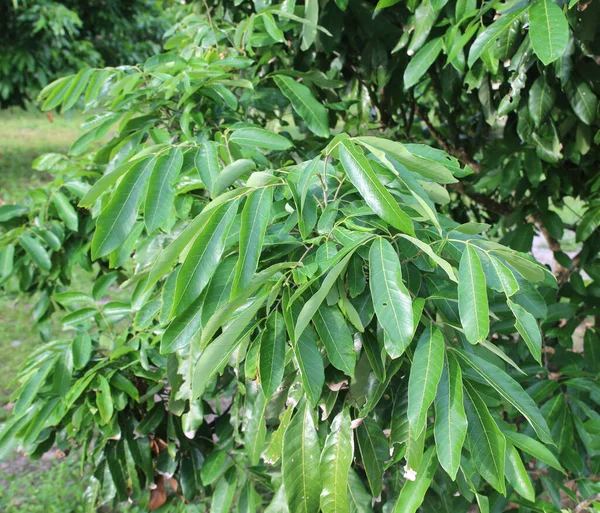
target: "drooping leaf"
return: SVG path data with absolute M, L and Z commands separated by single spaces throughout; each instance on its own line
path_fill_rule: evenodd
M 421 335 L 415 351 L 409 379 L 408 392 L 408 418 L 410 427 L 416 438 L 425 430 L 428 410 L 435 398 L 438 384 L 442 375 L 444 363 L 444 338 L 442 332 L 435 326 L 429 325 Z
M 595 93 L 586 82 L 578 77 L 574 77 L 564 85 L 566 95 L 573 110 L 580 120 L 587 125 L 592 125 L 596 119 L 598 106 L 598 99 Z
M 453 354 L 447 353 L 442 374 L 435 399 L 435 427 L 434 431 L 438 458 L 441 465 L 454 481 L 459 467 L 462 448 L 465 440 L 467 429 L 467 420 L 463 402 L 463 386 L 461 369 Z
M 401 490 L 394 508 L 394 513 L 414 513 L 419 509 L 432 482 L 438 463 L 435 446 L 431 446 L 423 455 L 414 480 L 407 480 Z
M 534 51 L 543 64 L 547 65 L 561 57 L 566 50 L 569 38 L 569 28 L 568 23 L 560 7 L 551 0 L 537 0 L 529 10 L 529 33 L 532 46 Z
M 454 350 L 461 360 L 467 364 L 490 386 L 507 401 L 523 414 L 534 429 L 542 441 L 549 444 L 553 444 L 553 439 L 548 428 L 546 421 L 532 399 L 514 379 L 497 366 L 473 354 L 469 354 L 460 350 Z
M 528 312 L 524 308 L 508 299 L 507 303 L 515 318 L 515 326 L 523 339 L 526 343 L 529 350 L 537 362 L 541 365 L 542 336 L 539 327 L 535 318 Z
M 294 110 L 304 121 L 309 129 L 316 135 L 320 137 L 330 137 L 327 109 L 315 99 L 309 88 L 295 81 L 293 78 L 281 75 L 276 75 L 273 78 L 277 86 L 288 99 L 291 103 Z
M 481 32 L 471 46 L 468 58 L 468 66 L 471 67 L 492 44 L 499 39 L 524 12 L 529 7 L 526 6 L 507 14 L 504 14 Z
M 460 260 L 459 273 L 458 298 L 460 317 L 467 340 L 473 344 L 486 339 L 489 331 L 489 309 L 487 295 L 485 275 L 480 261 L 475 249 L 467 244 Z
M 412 305 L 409 293 L 402 280 L 402 275 L 400 263 L 398 256 L 392 245 L 385 238 L 379 237 L 371 244 L 369 255 L 370 278 L 369 282 L 375 311 L 378 319 L 390 339 L 392 352 L 388 350 L 390 357 L 397 358 L 404 352 L 412 340 L 414 329 Z
M 317 513 L 319 509 L 320 496 L 322 485 L 320 474 L 319 461 L 321 452 L 317 433 L 310 408 L 306 402 L 292 419 L 285 432 L 283 442 L 282 465 L 283 483 L 287 502 L 290 513 Z
M 403 78 L 404 82 L 404 86 L 407 90 L 416 84 L 432 65 L 442 50 L 443 44 L 443 38 L 439 37 L 428 42 L 412 57 L 408 65 L 405 69 Z
M 517 493 L 527 500 L 535 503 L 535 490 L 518 452 L 510 442 L 506 442 L 505 470 L 507 480 Z
M 210 140 L 201 144 L 195 158 L 195 165 L 204 184 L 211 194 L 212 195 L 214 191 L 214 185 L 220 172 L 220 168 L 217 151 L 216 144 Z
M 168 217 L 172 209 L 175 195 L 173 187 L 173 183 L 180 171 L 183 163 L 183 155 L 181 149 L 175 148 L 167 154 L 162 156 L 157 160 L 149 180 L 148 189 L 145 200 L 144 217 L 147 232 L 151 233 L 162 225 Z
M 266 397 L 270 398 L 280 384 L 283 377 L 285 360 L 286 343 L 284 319 L 280 312 L 276 311 L 270 315 L 267 321 L 265 330 L 261 338 L 259 369 L 260 382 Z
M 315 313 L 313 319 L 317 332 L 327 351 L 328 357 L 332 365 L 350 376 L 354 376 L 354 368 L 356 361 L 356 356 L 354 352 L 354 344 L 352 334 L 342 314 L 337 306 L 330 306 L 323 304 L 319 308 Z
M 207 384 L 212 377 L 223 368 L 240 342 L 240 338 L 242 334 L 266 300 L 267 296 L 267 292 L 262 292 L 249 306 L 232 321 L 219 337 L 218 337 L 202 352 L 195 365 L 193 375 L 192 401 L 201 396 Z
M 117 186 L 108 204 L 102 211 L 96 223 L 96 229 L 92 242 L 92 258 L 99 258 L 105 256 L 117 248 L 124 242 L 134 225 L 146 183 L 156 163 L 154 158 L 139 162 L 129 169 Z
M 353 458 L 354 446 L 354 441 L 349 411 L 345 409 L 334 418 L 324 445 L 320 460 L 320 473 L 322 480 L 322 489 L 320 499 L 321 512 L 326 513 L 350 513 L 350 504 L 348 495 L 349 473 Z
M 524 434 L 512 431 L 504 430 L 503 433 L 507 439 L 516 447 L 529 454 L 538 460 L 564 473 L 564 470 L 560 463 L 554 454 L 540 442 Z
M 237 211 L 238 203 L 234 201 L 222 205 L 212 210 L 204 225 L 195 239 L 178 274 L 172 308 L 173 313 L 179 314 L 187 309 L 197 298 L 208 284 L 216 270 L 225 247 L 225 241 L 235 217 Z
M 414 229 L 410 217 L 402 211 L 397 202 L 378 179 L 367 159 L 348 143 L 345 141 L 340 144 L 339 149 L 340 160 L 348 177 L 357 189 L 367 204 L 377 215 L 397 229 L 414 237 Z
M 382 476 L 385 469 L 385 463 L 389 458 L 389 443 L 378 424 L 371 418 L 367 416 L 359 426 L 356 431 L 361 456 L 366 473 L 369 486 L 374 497 L 378 497 L 382 490 Z
M 269 221 L 272 202 L 272 187 L 264 187 L 251 193 L 248 197 L 242 211 L 241 221 L 239 257 L 232 289 L 232 296 L 239 294 L 250 282 L 255 274 L 262 249 L 267 225 Z
M 529 108 L 529 112 L 537 128 L 543 123 L 550 113 L 554 105 L 556 94 L 544 75 L 540 75 L 533 84 L 529 92 L 528 102 Z
M 50 271 L 52 265 L 50 257 L 44 248 L 38 240 L 28 235 L 23 234 L 19 238 L 19 243 L 29 256 L 34 263 L 41 269 L 44 271 Z
M 482 477 L 500 493 L 505 494 L 504 470 L 505 450 L 505 438 L 490 414 L 484 401 L 472 386 L 466 383 L 465 388 L 466 393 L 465 407 L 469 426 L 468 433 L 468 444 L 473 463 Z

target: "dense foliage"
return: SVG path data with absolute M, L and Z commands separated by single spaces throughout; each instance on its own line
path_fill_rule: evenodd
M 34 0 L 4 0 L 3 13 L 0 23 L 0 43 L 2 47 L 0 58 L 0 106 L 5 107 L 11 105 L 22 105 L 35 99 L 40 90 L 50 82 L 62 76 L 74 73 L 84 67 L 112 66 L 140 62 L 161 50 L 161 37 L 174 19 L 166 8 L 174 2 L 158 0 Z
M 30 204 L 1 207 L 0 272 L 6 288 L 40 295 L 33 314 L 46 343 L 25 362 L 12 416 L 0 434 L 0 454 L 19 443 L 38 456 L 53 445 L 82 447 L 82 459 L 95 470 L 88 494 L 94 502 L 132 499 L 151 509 L 270 511 L 310 512 L 421 511 L 527 511 L 594 510 L 600 470 L 600 344 L 596 333 L 600 295 L 598 133 L 597 4 L 559 5 L 547 0 L 481 4 L 472 0 L 380 3 L 308 0 L 303 4 L 205 2 L 170 31 L 164 52 L 137 66 L 84 70 L 51 84 L 41 94 L 44 109 L 68 109 L 80 102 L 94 113 L 67 156 L 52 154 L 37 160 L 36 168 L 54 173 L 54 183 L 32 194 Z M 527 254 L 538 229 L 555 253 L 557 277 Z M 567 197 L 584 199 L 586 209 L 573 225 L 565 225 L 558 213 Z M 81 291 L 73 277 L 78 266 L 97 274 L 92 291 Z M 579 251 L 572 260 L 561 249 L 564 231 L 574 231 Z M 53 312 L 62 316 L 63 336 L 54 339 L 48 322 Z M 574 339 L 583 338 L 583 353 L 573 351 Z

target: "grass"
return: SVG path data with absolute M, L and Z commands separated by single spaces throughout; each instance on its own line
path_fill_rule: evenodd
M 79 113 L 67 113 L 63 115 L 55 115 L 52 122 L 45 114 L 33 109 L 26 111 L 17 108 L 0 111 L 0 139 L 2 143 L 0 147 L 0 204 L 19 202 L 24 200 L 29 190 L 44 184 L 50 179 L 47 174 L 34 171 L 30 168 L 33 160 L 44 153 L 55 152 L 66 152 L 79 133 L 79 127 L 84 120 L 84 116 Z

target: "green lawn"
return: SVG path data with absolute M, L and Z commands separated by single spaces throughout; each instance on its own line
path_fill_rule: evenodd
M 84 120 L 84 116 L 79 113 L 68 113 L 64 115 L 54 115 L 52 122 L 46 114 L 33 109 L 26 111 L 19 109 L 9 109 L 0 112 L 0 204 L 24 201 L 27 194 L 28 189 L 36 187 L 49 180 L 49 175 L 31 170 L 31 164 L 36 157 L 45 153 L 54 152 L 65 152 L 78 135 L 79 127 Z

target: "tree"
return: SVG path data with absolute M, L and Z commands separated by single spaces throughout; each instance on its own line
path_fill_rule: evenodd
M 0 23 L 0 39 L 3 50 L 0 60 L 0 104 L 3 108 L 12 105 L 25 106 L 28 101 L 33 101 L 41 89 L 59 77 L 74 73 L 84 67 L 112 66 L 141 62 L 160 51 L 160 37 L 174 20 L 167 8 L 171 2 L 152 0 L 134 0 L 118 1 L 110 0 L 92 1 L 66 0 L 58 2 L 50 0 L 5 0 L 4 14 Z
M 585 358 L 571 350 L 574 330 L 598 307 L 597 152 L 591 143 L 598 125 L 595 74 L 584 72 L 597 43 L 586 16 L 598 6 L 539 3 L 497 6 L 467 2 L 307 2 L 303 5 L 204 3 L 169 32 L 164 52 L 139 66 L 85 70 L 51 84 L 41 94 L 43 109 L 71 108 L 81 100 L 93 115 L 67 156 L 45 155 L 35 165 L 56 174 L 56 180 L 28 204 L 0 207 L 4 229 L 0 262 L 5 283 L 41 295 L 33 311 L 44 337 L 51 313 L 61 310 L 68 337 L 48 341 L 25 364 L 13 414 L 0 435 L 2 452 L 19 443 L 38 455 L 54 444 L 88 447 L 95 472 L 92 485 L 104 500 L 133 498 L 150 508 L 193 502 L 224 512 L 235 502 L 240 510 L 294 511 L 467 511 L 476 503 L 481 510 L 559 511 L 566 491 L 573 506 L 587 507 L 597 492 L 599 391 L 597 327 L 585 326 Z M 583 245 L 571 262 L 558 245 L 565 227 L 555 209 L 568 196 L 586 198 L 586 211 L 573 228 Z M 535 229 L 545 234 L 560 266 L 557 277 L 528 254 Z M 98 274 L 92 292 L 81 291 L 70 281 L 76 264 Z M 107 302 L 106 293 L 117 282 L 124 296 Z M 92 143 L 114 133 L 98 150 Z M 566 478 L 576 483 L 576 491 L 563 487 Z

